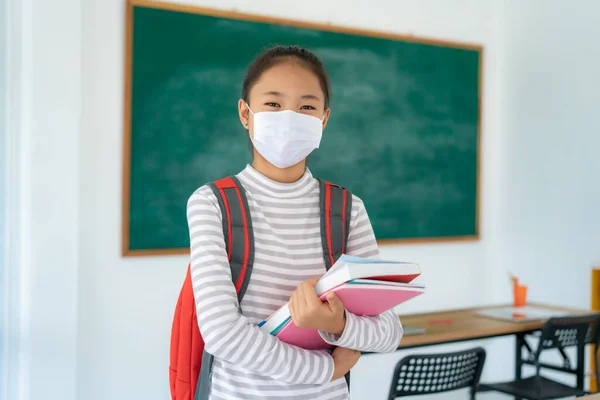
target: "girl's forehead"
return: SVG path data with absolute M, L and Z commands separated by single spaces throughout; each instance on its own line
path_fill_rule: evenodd
M 252 89 L 253 94 L 274 91 L 292 91 L 301 89 L 304 91 L 308 90 L 313 91 L 317 94 L 321 92 L 319 79 L 315 73 L 301 63 L 289 61 L 275 65 L 264 71 Z

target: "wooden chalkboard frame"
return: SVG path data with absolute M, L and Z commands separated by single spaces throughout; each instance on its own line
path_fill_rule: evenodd
M 484 46 L 468 43 L 428 38 L 341 26 L 245 13 L 149 0 L 126 0 L 126 21 L 124 77 L 123 160 L 122 195 L 122 256 L 141 256 L 180 255 L 189 254 L 189 248 L 181 248 L 146 250 L 130 250 L 129 245 L 130 198 L 131 136 L 132 67 L 133 43 L 133 8 L 137 6 L 142 7 L 206 15 L 216 17 L 283 25 L 319 30 L 423 44 L 428 44 L 475 51 L 479 52 L 477 143 L 477 162 L 475 234 L 466 236 L 393 239 L 378 240 L 379 245 L 455 242 L 462 241 L 478 241 L 480 237 L 481 181 L 481 137 L 483 81 Z

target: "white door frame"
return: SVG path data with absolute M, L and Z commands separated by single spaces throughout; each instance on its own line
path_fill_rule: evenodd
M 8 166 L 6 149 L 8 141 L 6 133 L 7 127 L 7 114 L 6 110 L 8 97 L 6 93 L 7 89 L 8 74 L 6 65 L 8 57 L 7 40 L 8 33 L 6 28 L 0 29 L 0 316 L 7 315 L 6 306 L 7 280 L 6 253 L 5 249 L 6 245 L 7 227 L 6 219 L 7 211 L 7 201 L 6 182 Z M 6 373 L 2 371 L 7 371 L 7 361 L 5 356 L 7 345 L 5 338 L 7 329 L 7 321 L 3 317 L 0 321 L 0 332 L 1 336 L 0 345 L 0 388 L 6 387 Z M 0 27 L 8 27 L 7 22 L 8 7 L 6 1 L 2 0 L 0 3 Z M 0 399 L 7 398 L 6 393 L 0 392 Z
M 28 0 L 0 0 L 0 52 L 0 59 L 4 68 L 0 69 L 0 105 L 4 112 L 0 114 L 0 173 L 4 176 L 0 178 L 1 207 L 0 224 L 4 246 L 0 249 L 0 295 L 0 308 L 2 312 L 0 319 L 0 399 L 15 400 L 26 399 L 28 395 L 27 373 L 28 369 L 28 352 L 25 345 L 29 332 L 24 284 L 27 282 L 28 241 L 23 239 L 28 238 L 31 216 L 25 211 L 31 209 L 21 202 L 31 198 L 25 191 L 30 187 L 31 168 L 28 163 L 30 131 L 27 113 L 30 102 L 29 89 L 31 83 L 25 78 L 32 63 L 32 2 Z

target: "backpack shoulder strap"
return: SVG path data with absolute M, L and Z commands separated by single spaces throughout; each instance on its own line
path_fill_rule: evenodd
M 342 187 L 320 179 L 318 179 L 320 187 L 320 209 L 321 229 L 320 227 L 326 269 L 329 270 L 338 258 L 345 252 L 348 239 L 350 225 L 352 205 L 352 195 L 350 191 Z
M 233 176 L 209 184 L 219 203 L 222 214 L 223 229 L 228 257 L 233 281 L 238 295 L 238 301 L 241 302 L 248 285 L 254 262 L 254 238 L 250 211 L 245 191 L 238 179 Z
M 244 188 L 236 177 L 232 176 L 209 184 L 218 201 L 221 211 L 224 237 L 233 281 L 238 297 L 238 303 L 240 304 L 249 283 L 254 261 L 254 238 L 250 210 Z M 194 400 L 204 400 L 208 399 L 214 356 L 204 350 L 202 354 L 201 367 L 198 377 L 196 390 L 193 394 Z
M 329 270 L 341 255 L 345 253 L 349 235 L 352 205 L 352 195 L 350 191 L 342 187 L 320 179 L 318 179 L 320 187 L 320 200 L 321 238 L 326 269 Z M 350 387 L 350 371 L 344 376 L 349 389 Z

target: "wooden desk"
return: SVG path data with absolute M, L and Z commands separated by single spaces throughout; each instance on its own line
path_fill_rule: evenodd
M 580 397 L 580 399 L 595 400 L 600 400 L 600 394 L 593 394 L 588 396 Z
M 488 309 L 494 307 L 476 308 L 400 316 L 401 323 L 406 326 L 426 329 L 424 333 L 417 334 L 403 337 L 400 344 L 399 349 L 403 349 L 464 341 L 534 332 L 541 328 L 545 320 L 540 320 L 528 322 L 512 322 L 499 320 L 478 316 L 476 312 L 483 309 Z M 531 303 L 531 306 L 539 307 L 552 311 L 556 311 L 557 315 L 573 315 L 591 313 L 587 310 L 577 310 Z M 506 305 L 496 307 L 508 307 Z
M 522 352 L 525 345 L 525 335 L 540 330 L 546 320 L 542 319 L 534 321 L 522 322 L 514 322 L 494 319 L 477 315 L 475 312 L 493 307 L 477 308 L 436 312 L 415 315 L 399 316 L 403 326 L 407 326 L 425 329 L 425 332 L 403 337 L 399 346 L 398 350 L 442 344 L 505 336 L 514 335 L 516 340 L 515 345 L 515 379 L 521 379 L 523 363 L 522 358 Z M 531 303 L 527 305 L 557 313 L 556 316 L 567 315 L 581 315 L 593 313 L 593 311 L 581 310 Z M 585 376 L 584 363 L 585 356 L 582 348 L 577 354 L 576 369 L 577 387 L 583 389 Z M 497 306 L 497 308 L 508 307 L 507 305 Z

